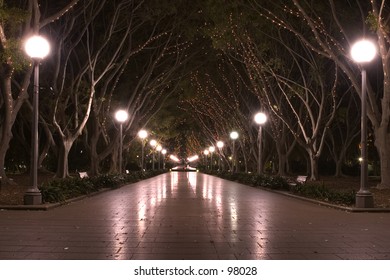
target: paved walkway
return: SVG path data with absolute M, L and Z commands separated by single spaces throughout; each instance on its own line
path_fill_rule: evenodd
M 172 172 L 47 211 L 18 211 L 6 210 L 0 211 L 0 259 L 279 259 L 390 259 L 390 213 L 352 213 L 324 207 L 278 194 L 265 191 L 195 172 L 186 173 Z

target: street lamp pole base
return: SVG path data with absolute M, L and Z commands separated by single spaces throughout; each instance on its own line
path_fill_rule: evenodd
M 356 195 L 356 205 L 354 205 L 358 208 L 373 208 L 374 206 L 374 201 L 372 193 L 368 192 L 360 193 L 358 192 Z
M 40 191 L 28 190 L 24 195 L 24 205 L 38 205 L 42 204 L 42 195 Z

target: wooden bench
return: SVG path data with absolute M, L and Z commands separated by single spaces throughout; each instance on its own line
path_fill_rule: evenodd
M 79 173 L 79 177 L 82 178 L 88 178 L 89 177 L 87 173 L 88 172 L 77 172 Z

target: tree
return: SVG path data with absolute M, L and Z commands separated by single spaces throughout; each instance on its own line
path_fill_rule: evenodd
M 168 98 L 177 90 L 180 81 L 186 73 L 186 66 L 196 51 L 189 54 L 190 42 L 183 37 L 177 19 L 168 14 L 162 14 L 155 20 L 143 16 L 144 8 L 134 13 L 136 23 L 131 35 L 133 41 L 134 49 L 128 48 L 128 52 L 122 68 L 107 86 L 105 83 L 99 95 L 95 100 L 93 110 L 93 119 L 90 124 L 86 141 L 88 149 L 91 155 L 90 174 L 97 174 L 99 170 L 99 163 L 111 154 L 111 165 L 112 171 L 116 170 L 117 157 L 115 153 L 117 146 L 118 133 L 113 132 L 112 126 L 108 118 L 120 103 L 128 112 L 129 118 L 124 128 L 124 146 L 130 145 L 139 129 L 147 125 L 150 121 L 160 110 Z M 103 145 L 97 146 L 99 140 Z M 154 9 L 153 5 L 148 9 Z M 153 11 L 148 15 L 154 15 Z M 173 20 L 166 19 L 171 17 Z
M 1 13 L 0 30 L 0 47 L 1 53 L 0 78 L 0 84 L 1 96 L 0 105 L 2 113 L 1 118 L 0 147 L 0 171 L 1 181 L 9 183 L 5 170 L 5 159 L 12 136 L 12 129 L 17 115 L 24 102 L 28 99 L 28 89 L 32 72 L 32 65 L 26 66 L 26 56 L 21 52 L 23 40 L 29 35 L 37 33 L 49 24 L 65 15 L 75 5 L 80 1 L 76 0 L 63 1 L 59 6 L 57 3 L 57 9 L 51 13 L 49 9 L 41 11 L 41 5 L 39 5 L 38 0 L 29 0 L 24 3 L 12 1 L 1 1 L 0 6 Z M 49 2 L 46 7 L 50 6 Z
M 375 143 L 380 159 L 381 177 L 380 188 L 390 188 L 390 133 L 388 128 L 390 123 L 390 75 L 390 58 L 389 54 L 390 50 L 389 31 L 387 24 L 389 14 L 384 1 L 358 1 L 354 3 L 329 0 L 318 5 L 304 1 L 293 0 L 289 3 L 278 6 L 274 5 L 275 11 L 263 6 L 261 2 L 254 0 L 253 6 L 261 16 L 268 19 L 276 25 L 281 26 L 305 43 L 307 47 L 326 58 L 333 61 L 347 76 L 356 93 L 360 96 L 361 89 L 359 65 L 353 62 L 349 55 L 349 51 L 352 44 L 358 37 L 366 37 L 373 38 L 378 43 L 379 58 L 381 62 L 381 70 L 383 74 L 383 84 L 380 90 L 368 85 L 368 108 L 367 115 L 373 127 L 375 138 Z M 356 30 L 356 26 L 361 26 L 360 30 Z M 379 95 L 376 90 L 381 91 Z
M 68 155 L 73 144 L 83 132 L 91 115 L 92 105 L 94 104 L 95 125 L 99 125 L 95 118 L 108 111 L 101 110 L 102 102 L 107 98 L 109 105 L 118 80 L 123 74 L 129 60 L 134 54 L 139 52 L 157 37 L 163 34 L 151 34 L 147 37 L 141 37 L 146 40 L 134 46 L 133 38 L 142 27 L 148 23 L 138 17 L 136 13 L 142 7 L 143 1 L 139 2 L 128 0 L 123 0 L 113 4 L 107 1 L 96 1 L 86 2 L 74 16 L 66 20 L 65 27 L 59 37 L 60 45 L 56 67 L 54 73 L 53 82 L 56 98 L 52 113 L 54 126 L 58 137 L 59 149 L 57 171 L 57 176 L 62 178 L 69 175 L 68 166 Z M 89 149 L 92 156 L 92 160 L 96 160 L 96 147 L 99 131 L 94 130 L 97 135 L 92 140 L 92 145 Z M 96 174 L 97 170 L 93 166 L 92 172 Z M 118 139 L 118 133 L 114 138 Z M 108 90 L 111 86 L 112 90 Z
M 330 128 L 330 133 L 328 133 L 326 141 L 330 154 L 336 164 L 334 177 L 342 177 L 343 173 L 342 168 L 346 158 L 347 153 L 353 142 L 357 139 L 360 134 L 359 125 L 360 119 L 356 117 L 359 113 L 359 107 L 356 98 L 350 94 L 347 93 L 345 99 L 337 110 L 336 114 L 335 119 Z

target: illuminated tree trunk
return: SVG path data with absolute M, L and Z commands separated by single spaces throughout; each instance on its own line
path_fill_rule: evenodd
M 63 139 L 63 140 L 60 145 L 59 150 L 58 158 L 57 167 L 56 177 L 61 178 L 65 178 L 69 176 L 68 162 L 69 154 L 71 148 L 74 142 L 74 140 L 68 139 Z

